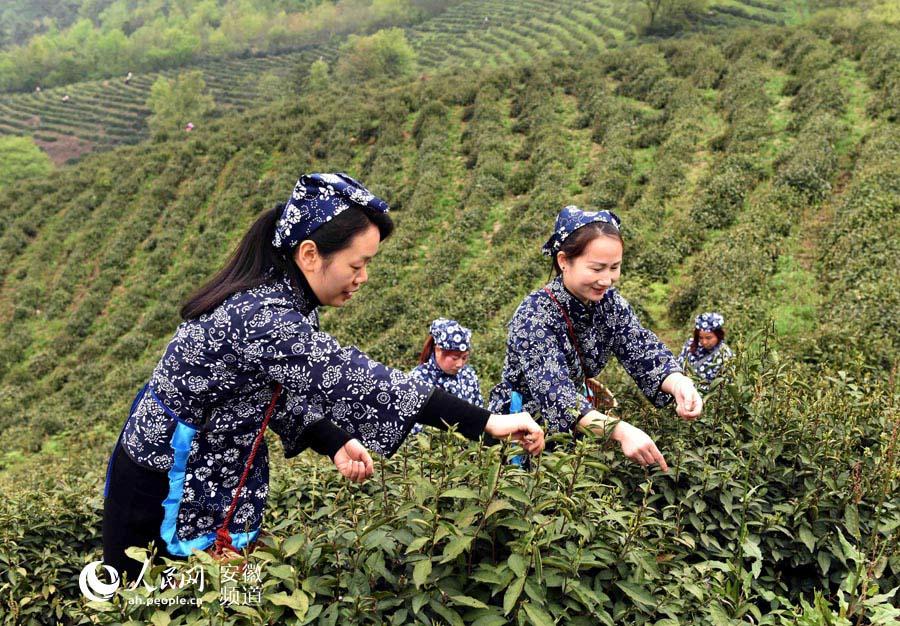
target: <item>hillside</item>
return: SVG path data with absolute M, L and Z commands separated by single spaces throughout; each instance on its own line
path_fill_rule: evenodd
M 239 111 L 258 106 L 272 94 L 260 89 L 260 78 L 268 74 L 284 79 L 287 92 L 303 92 L 302 77 L 309 64 L 320 57 L 332 63 L 344 38 L 335 36 L 330 42 L 278 54 L 212 58 L 193 65 L 156 72 L 138 72 L 127 85 L 121 76 L 44 89 L 39 93 L 0 94 L 0 134 L 30 135 L 59 165 L 95 149 L 139 142 L 147 137 L 146 118 L 150 112 L 146 105 L 150 87 L 159 76 L 172 77 L 191 68 L 200 70 L 222 113 Z M 569 0 L 561 5 L 547 0 L 515 2 L 508 0 L 469 0 L 453 5 L 437 15 L 406 28 L 407 36 L 416 52 L 422 71 L 429 72 L 448 64 L 492 65 L 526 61 L 541 55 L 614 48 L 632 28 L 629 20 L 636 8 L 617 3 L 588 0 Z M 749 3 L 730 0 L 713 3 L 695 26 L 699 29 L 715 29 L 795 21 L 803 9 L 802 3 L 782 4 L 753 0 Z
M 736 379 L 710 397 L 704 420 L 687 425 L 646 407 L 618 365 L 606 373 L 629 418 L 653 433 L 679 469 L 673 478 L 642 474 L 592 443 L 548 458 L 544 473 L 503 472 L 496 453 L 435 437 L 434 448 L 379 464 L 381 485 L 341 488 L 327 467 L 308 457 L 273 463 L 272 526 L 282 538 L 302 533 L 291 545 L 272 541 L 270 563 L 291 566 L 269 589 L 307 599 L 304 622 L 411 623 L 504 623 L 513 610 L 519 623 L 545 623 L 544 614 L 571 623 L 834 623 L 812 618 L 850 602 L 861 623 L 892 623 L 890 590 L 900 584 L 897 365 L 900 352 L 900 210 L 900 44 L 896 27 L 864 20 L 850 12 L 825 12 L 800 25 L 720 31 L 643 44 L 527 57 L 497 44 L 510 61 L 478 68 L 449 64 L 416 79 L 303 94 L 294 101 L 220 118 L 187 136 L 90 155 L 52 180 L 22 182 L 0 193 L 0 437 L 3 453 L 0 559 L 14 572 L 0 581 L 0 611 L 23 623 L 52 608 L 61 622 L 125 620 L 124 606 L 103 613 L 83 603 L 74 576 L 96 552 L 103 464 L 135 392 L 145 381 L 174 330 L 180 301 L 220 264 L 255 215 L 285 198 L 299 172 L 345 170 L 390 201 L 398 228 L 371 266 L 371 281 L 347 308 L 325 313 L 323 328 L 393 366 L 411 368 L 432 317 L 452 316 L 476 331 L 472 359 L 486 390 L 497 381 L 503 358 L 506 322 L 524 294 L 545 282 L 550 268 L 538 250 L 563 204 L 613 208 L 623 219 L 626 248 L 621 291 L 674 350 L 688 334 L 694 313 L 715 308 L 725 314 L 730 342 L 742 355 Z M 277 620 L 290 605 L 267 599 L 256 616 L 228 614 L 233 624 Z M 510 511 L 495 517 L 465 508 L 466 497 L 486 507 L 502 487 Z M 425 539 L 412 519 L 427 519 L 436 532 L 440 515 L 448 529 Z M 478 493 L 440 500 L 442 491 L 464 487 Z M 503 538 L 529 558 L 524 566 L 510 555 Z M 474 578 L 468 548 L 486 563 Z M 424 583 L 417 562 L 430 560 Z M 130 618 L 148 622 L 152 608 Z M 310 479 L 297 490 L 297 471 Z M 545 49 L 555 35 L 531 44 Z

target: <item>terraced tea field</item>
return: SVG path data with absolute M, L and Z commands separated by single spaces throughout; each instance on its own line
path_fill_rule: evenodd
M 308 64 L 321 57 L 330 62 L 336 58 L 340 40 L 274 55 L 239 58 L 216 58 L 185 68 L 135 75 L 127 84 L 122 77 L 82 82 L 34 93 L 0 95 L 0 135 L 30 135 L 59 164 L 75 159 L 92 150 L 139 142 L 147 137 L 146 119 L 150 112 L 145 103 L 153 83 L 160 75 L 170 77 L 186 69 L 199 69 L 221 112 L 245 110 L 264 97 L 259 90 L 259 77 L 270 72 L 294 84 Z M 612 1 L 568 0 L 561 2 L 546 0 L 468 0 L 406 31 L 424 70 L 457 63 L 476 66 L 526 61 L 542 54 L 615 47 L 624 40 L 629 29 L 630 5 Z M 779 3 L 761 0 L 721 0 L 715 3 L 700 22 L 700 29 L 790 22 L 797 14 L 800 3 Z

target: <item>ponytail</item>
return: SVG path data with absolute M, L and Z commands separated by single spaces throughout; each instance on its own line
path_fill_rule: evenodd
M 418 364 L 420 365 L 426 363 L 431 357 L 434 351 L 434 345 L 435 345 L 433 336 L 429 334 L 426 340 L 422 350 L 420 354 Z
M 244 236 L 224 267 L 205 284 L 192 294 L 180 309 L 181 317 L 185 320 L 194 319 L 213 310 L 227 298 L 235 293 L 256 287 L 264 283 L 268 278 L 268 272 L 273 267 L 288 271 L 290 266 L 297 267 L 282 254 L 276 251 L 272 245 L 273 232 L 284 205 L 278 205 L 259 216 Z

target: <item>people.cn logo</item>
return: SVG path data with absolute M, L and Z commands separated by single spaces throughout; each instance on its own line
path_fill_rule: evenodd
M 99 602 L 108 601 L 114 595 L 120 584 L 119 575 L 115 568 L 108 565 L 103 565 L 108 574 L 111 581 L 110 583 L 105 583 L 100 580 L 97 575 L 97 565 L 102 565 L 101 560 L 88 563 L 82 570 L 79 577 L 79 584 L 81 592 L 90 600 Z

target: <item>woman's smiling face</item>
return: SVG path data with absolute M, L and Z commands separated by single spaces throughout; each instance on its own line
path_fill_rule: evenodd
M 367 266 L 378 250 L 380 240 L 379 229 L 373 224 L 367 229 L 354 237 L 349 246 L 333 254 L 330 258 L 326 259 L 320 255 L 314 243 L 307 240 L 298 245 L 295 254 L 295 260 L 321 304 L 328 306 L 344 306 L 368 279 Z
M 583 303 L 598 302 L 603 298 L 607 290 L 617 282 L 620 276 L 623 251 L 622 241 L 613 237 L 601 235 L 590 241 L 579 256 L 570 259 L 564 252 L 558 253 L 557 261 L 561 269 L 565 288 Z

